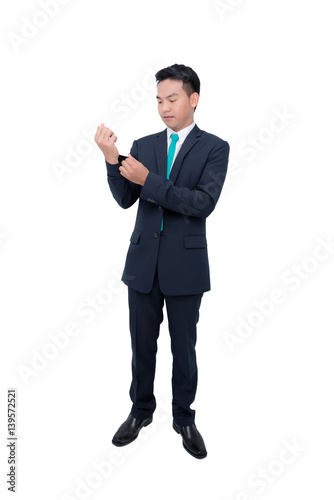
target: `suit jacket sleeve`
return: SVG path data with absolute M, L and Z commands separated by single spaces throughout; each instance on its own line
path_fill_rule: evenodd
M 134 204 L 140 196 L 141 186 L 130 181 L 125 178 L 120 174 L 119 169 L 121 162 L 125 157 L 120 155 L 119 158 L 119 162 L 116 164 L 111 164 L 106 161 L 107 172 L 107 176 L 109 187 L 113 196 L 119 205 L 123 208 L 128 208 Z M 137 159 L 137 144 L 135 140 L 131 149 L 131 155 Z
M 205 165 L 198 183 L 195 189 L 191 190 L 186 187 L 175 186 L 172 181 L 150 171 L 143 186 L 139 197 L 150 201 L 153 198 L 156 203 L 165 208 L 186 215 L 202 218 L 206 218 L 214 209 L 219 197 L 226 177 L 230 146 L 226 141 L 221 140 L 212 150 Z

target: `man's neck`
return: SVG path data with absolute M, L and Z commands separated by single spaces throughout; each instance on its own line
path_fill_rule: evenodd
M 176 133 L 179 132 L 184 129 L 190 126 L 194 123 L 194 120 L 191 121 L 193 122 L 186 124 L 188 125 L 185 125 L 182 127 L 178 129 L 175 129 L 171 127 L 168 127 Z

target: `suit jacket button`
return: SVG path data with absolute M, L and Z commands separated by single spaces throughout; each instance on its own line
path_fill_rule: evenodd
M 162 207 L 160 206 L 158 206 L 158 211 L 162 211 Z
M 159 237 L 159 234 L 158 233 L 154 233 L 154 237 L 157 238 Z

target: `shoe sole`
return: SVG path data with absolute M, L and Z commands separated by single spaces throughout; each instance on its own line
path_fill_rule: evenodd
M 138 437 L 139 433 L 142 428 L 147 426 L 152 423 L 153 419 L 153 417 L 151 417 L 139 430 L 137 435 L 130 440 L 124 443 L 114 442 L 114 440 L 112 440 L 112 444 L 115 446 L 120 447 L 125 446 L 133 442 Z
M 192 452 L 185 446 L 184 442 L 183 441 L 183 446 L 186 451 L 192 456 L 195 458 L 200 459 L 202 459 L 206 457 L 207 456 L 207 452 L 205 455 L 197 455 Z M 173 422 L 173 428 L 179 435 L 180 433 L 180 432 Z

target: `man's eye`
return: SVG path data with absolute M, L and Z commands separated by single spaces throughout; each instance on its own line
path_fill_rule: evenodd
M 170 100 L 170 102 L 175 102 L 175 100 Z

